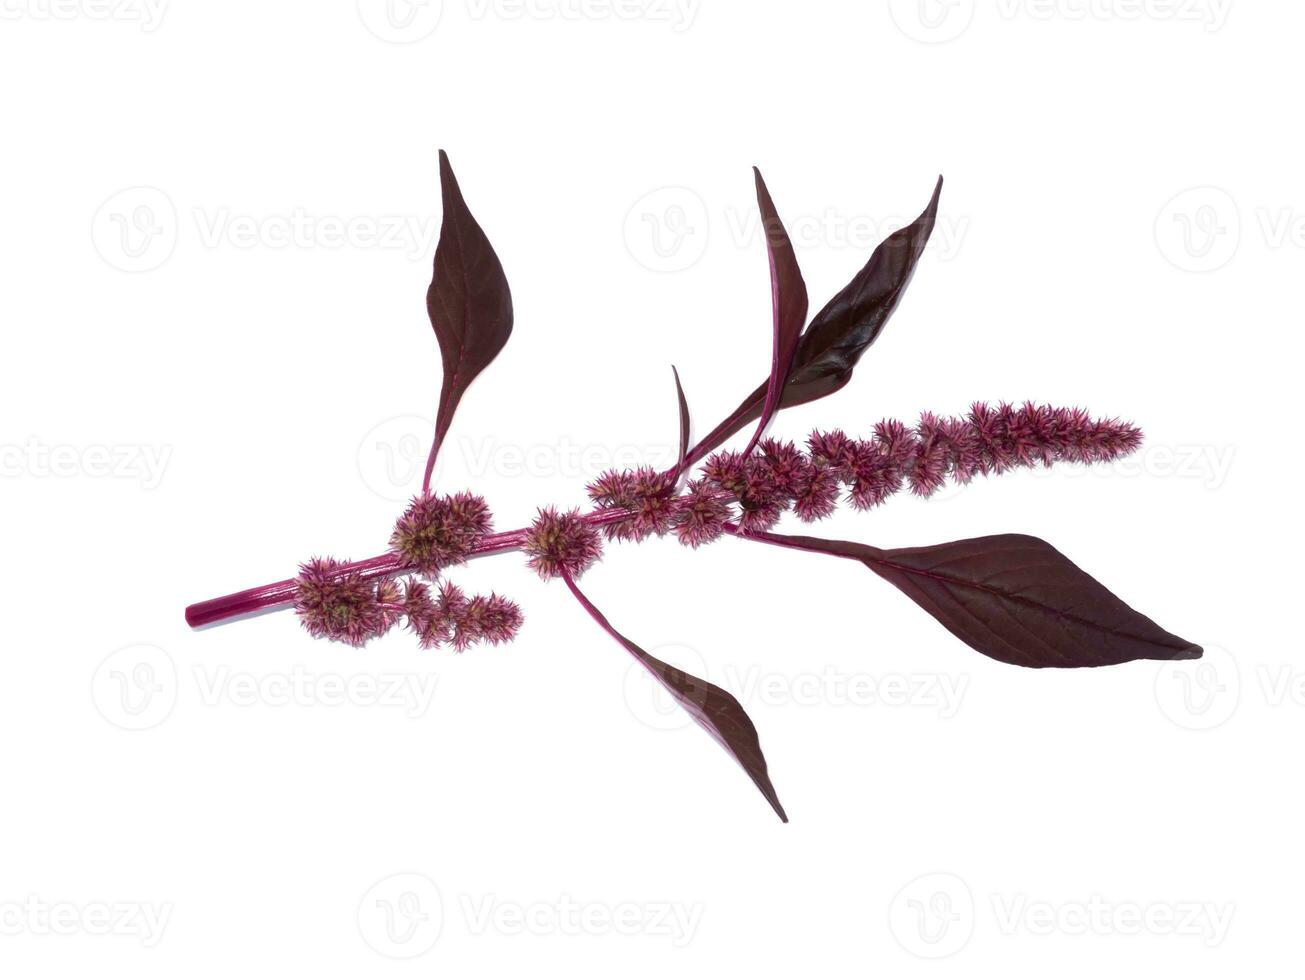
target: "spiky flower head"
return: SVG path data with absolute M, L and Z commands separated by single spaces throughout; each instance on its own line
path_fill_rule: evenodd
M 448 497 L 424 492 L 413 499 L 396 524 L 390 542 L 391 549 L 412 566 L 427 575 L 434 575 L 441 569 L 463 562 L 491 528 L 491 515 L 483 498 L 468 492 L 460 492 Z
M 825 465 L 812 462 L 807 465 L 802 482 L 798 488 L 794 498 L 793 509 L 801 521 L 809 523 L 829 517 L 836 511 L 839 489 L 839 481 L 833 469 Z
M 684 493 L 677 501 L 676 533 L 680 542 L 695 549 L 725 534 L 725 524 L 734 517 L 730 504 L 718 488 L 706 481 L 689 481 Z
M 295 581 L 295 608 L 302 624 L 313 637 L 325 638 L 358 647 L 387 631 L 397 618 L 393 610 L 385 608 L 397 594 L 388 583 L 374 585 L 355 572 L 341 572 L 344 563 L 330 558 L 315 558 L 301 566 L 299 575 Z
M 810 462 L 804 454 L 799 451 L 793 443 L 766 438 L 759 445 L 760 452 L 755 468 L 763 474 L 767 486 L 773 493 L 792 499 L 805 482 Z
M 660 473 L 647 465 L 631 470 L 605 472 L 587 488 L 590 497 L 599 507 L 624 509 L 632 512 L 630 518 L 607 525 L 606 534 L 609 540 L 640 541 L 652 535 L 662 536 L 672 529 L 677 512 L 674 499 L 675 479 L 671 473 Z
M 494 593 L 487 596 L 478 595 L 460 604 L 454 623 L 453 647 L 460 652 L 479 641 L 495 645 L 508 642 L 514 638 L 524 620 L 518 604 Z
M 528 565 L 546 580 L 565 573 L 576 579 L 600 557 L 602 548 L 600 535 L 583 518 L 578 509 L 562 512 L 550 506 L 540 510 L 525 539 L 523 550 L 530 558 Z

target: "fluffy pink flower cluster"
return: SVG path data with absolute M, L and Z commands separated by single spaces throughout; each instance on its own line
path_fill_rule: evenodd
M 436 598 L 428 584 L 412 577 L 404 583 L 402 604 L 409 626 L 418 637 L 421 647 L 428 649 L 449 643 L 460 652 L 481 641 L 496 645 L 510 641 L 521 627 L 523 617 L 517 604 L 497 595 L 467 597 L 457 586 L 445 580 Z
M 545 580 L 564 574 L 577 578 L 601 556 L 602 550 L 600 535 L 593 525 L 587 521 L 578 509 L 563 512 L 551 507 L 541 508 L 536 519 L 527 533 L 522 549 L 529 557 L 528 565 Z
M 464 562 L 492 525 L 490 512 L 483 498 L 468 492 L 460 492 L 450 496 L 439 496 L 428 492 L 415 497 L 396 523 L 390 540 L 391 549 L 424 575 L 433 575 L 443 568 Z
M 346 643 L 357 648 L 388 631 L 398 619 L 398 613 L 391 607 L 398 591 L 390 581 L 371 583 L 358 573 L 341 574 L 340 569 L 343 563 L 331 558 L 315 558 L 302 565 L 296 583 L 295 608 L 301 622 L 312 636 Z
M 447 644 L 460 651 L 482 641 L 495 645 L 512 640 L 524 620 L 517 604 L 497 595 L 467 597 L 457 586 L 445 581 L 436 597 L 428 585 L 412 577 L 402 584 L 386 579 L 372 583 L 356 572 L 341 572 L 343 563 L 331 558 L 315 558 L 301 567 L 296 583 L 295 608 L 303 625 L 312 635 L 359 647 L 389 631 L 403 617 L 425 649 Z

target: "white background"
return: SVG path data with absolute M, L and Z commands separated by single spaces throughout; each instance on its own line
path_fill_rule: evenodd
M 0 972 L 14 977 L 667 975 L 1046 976 L 1260 974 L 1297 957 L 1302 873 L 1297 782 L 1303 687 L 1298 662 L 1300 274 L 1305 216 L 1298 95 L 1305 10 L 1247 0 L 853 3 L 454 0 L 414 9 L 362 2 L 4 0 L 0 22 L 2 323 L 0 573 L 5 601 L 0 719 L 6 765 L 0 820 Z M 540 503 L 576 504 L 599 466 L 667 454 L 676 430 L 670 363 L 677 363 L 701 434 L 763 376 L 769 361 L 768 288 L 748 166 L 759 164 L 794 235 L 816 309 L 855 272 L 879 237 L 923 208 L 938 172 L 947 175 L 937 233 L 900 310 L 845 392 L 780 417 L 775 433 L 798 438 L 818 424 L 865 434 L 879 417 L 962 412 L 973 399 L 1039 399 L 1139 421 L 1147 448 L 1125 466 L 1002 476 L 927 502 L 901 497 L 871 514 L 842 513 L 820 532 L 897 547 L 1014 530 L 1043 536 L 1160 624 L 1207 647 L 1206 661 L 1073 672 L 1020 671 L 974 654 L 886 583 L 847 564 L 728 540 L 694 554 L 669 541 L 611 548 L 586 590 L 631 638 L 736 692 L 755 720 L 791 825 L 779 823 L 749 782 L 706 736 L 669 711 L 558 585 L 541 583 L 512 555 L 478 562 L 455 580 L 520 600 L 528 624 L 510 648 L 425 654 L 401 631 L 362 651 L 311 641 L 285 612 L 192 633 L 181 618 L 185 604 L 284 577 L 315 552 L 358 558 L 378 553 L 419 465 L 440 374 L 423 302 L 439 213 L 436 148 L 445 147 L 513 282 L 517 333 L 462 404 L 438 480 L 485 493 L 502 528 L 522 526 Z

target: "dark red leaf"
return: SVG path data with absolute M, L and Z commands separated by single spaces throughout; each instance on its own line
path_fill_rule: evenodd
M 511 334 L 513 323 L 512 301 L 508 283 L 499 259 L 466 204 L 445 152 L 439 151 L 443 206 L 441 233 L 434 260 L 434 275 L 427 294 L 428 313 L 442 353 L 443 382 L 437 411 L 434 442 L 427 466 L 424 486 L 428 488 L 438 450 L 450 426 L 459 401 L 472 381 L 501 351 Z
M 929 205 L 915 221 L 892 234 L 880 244 L 859 274 L 813 318 L 800 340 L 780 403 L 781 409 L 816 400 L 837 391 L 850 382 L 855 366 L 866 349 L 877 339 L 909 283 L 934 226 L 943 182 L 940 176 Z M 696 445 L 689 455 L 692 462 L 704 457 L 762 413 L 769 382 L 758 387 L 732 414 Z
M 1201 657 L 1201 648 L 1166 631 L 1118 598 L 1049 544 L 1034 537 L 1012 534 L 991 536 L 923 547 L 883 550 L 860 544 L 804 537 L 767 534 L 762 536 L 774 543 L 858 560 L 900 589 L 961 640 L 991 658 L 1023 667 L 1097 667 L 1139 660 L 1185 660 Z
M 676 387 L 679 415 L 679 451 L 677 457 L 677 463 L 674 473 L 677 480 L 684 468 L 689 446 L 691 420 L 687 402 L 677 369 L 673 365 L 672 368 Z
M 808 294 L 796 257 L 794 249 L 759 170 L 754 168 L 756 190 L 770 267 L 773 314 L 773 338 L 772 365 L 756 430 L 744 454 L 749 456 L 777 409 L 791 369 L 808 310 Z
M 598 624 L 636 658 L 690 715 L 695 722 L 718 742 L 743 768 L 783 822 L 788 820 L 769 777 L 766 763 L 755 727 L 738 701 L 725 690 L 655 658 L 617 631 L 606 618 L 577 587 L 572 577 L 564 573 L 563 577 L 574 596 Z

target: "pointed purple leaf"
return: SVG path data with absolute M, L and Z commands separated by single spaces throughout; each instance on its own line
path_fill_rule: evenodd
M 676 387 L 679 415 L 679 450 L 673 479 L 677 480 L 684 469 L 689 446 L 691 420 L 686 398 L 677 369 L 673 364 L 672 368 Z
M 942 185 L 940 177 L 929 205 L 915 221 L 890 235 L 879 245 L 858 275 L 813 318 L 800 340 L 779 405 L 780 409 L 815 401 L 844 387 L 851 379 L 855 366 L 864 352 L 879 336 L 909 283 L 934 226 Z M 697 461 L 724 443 L 762 412 L 770 382 L 761 385 L 739 405 L 737 409 L 693 448 L 689 461 Z
M 578 588 L 571 576 L 564 573 L 563 578 L 573 594 L 594 620 L 614 639 L 626 648 L 688 713 L 697 724 L 717 741 L 742 767 L 783 822 L 787 823 L 788 819 L 769 777 L 766 763 L 755 727 L 739 702 L 725 690 L 655 658 L 617 631 L 607 619 Z
M 808 294 L 792 244 L 780 218 L 759 169 L 754 168 L 756 190 L 770 267 L 773 315 L 773 335 L 772 366 L 756 430 L 743 455 L 750 454 L 776 411 L 792 366 L 808 311 Z
M 489 241 L 467 207 L 445 151 L 439 153 L 443 208 L 441 232 L 434 260 L 433 278 L 427 294 L 427 310 L 442 353 L 443 379 L 436 418 L 434 440 L 426 469 L 424 487 L 428 489 L 436 458 L 460 400 L 471 382 L 501 351 L 511 334 L 513 323 L 512 299 L 504 270 Z
M 992 659 L 1024 667 L 1097 667 L 1139 660 L 1185 660 L 1201 657 L 1202 648 L 1170 633 L 1122 601 L 1048 543 L 1026 535 L 1008 534 L 969 539 L 931 546 L 884 550 L 861 544 L 805 537 L 770 534 L 760 535 L 773 543 L 858 560 L 901 590 L 961 640 Z

